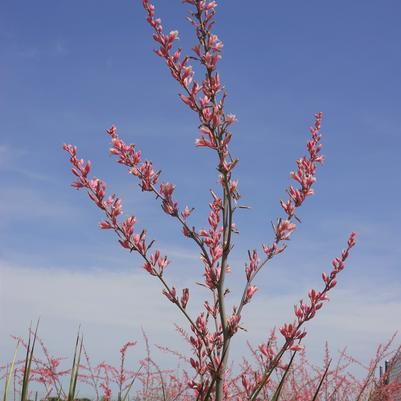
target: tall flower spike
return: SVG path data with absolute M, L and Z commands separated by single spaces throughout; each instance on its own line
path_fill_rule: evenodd
M 310 137 L 306 145 L 307 154 L 296 161 L 296 169 L 290 173 L 292 182 L 287 191 L 289 197 L 279 202 L 285 214 L 273 224 L 275 237 L 272 244 L 263 246 L 264 260 L 260 260 L 256 250 L 249 252 L 249 260 L 245 265 L 246 283 L 240 303 L 227 317 L 225 299 L 230 290 L 225 287 L 225 274 L 232 270 L 229 258 L 233 243 L 231 235 L 237 231 L 233 219 L 239 197 L 237 180 L 231 176 L 238 162 L 232 155 L 229 148 L 232 137 L 231 125 L 236 122 L 236 116 L 225 111 L 226 94 L 217 68 L 220 60 L 223 43 L 213 31 L 217 2 L 212 0 L 183 0 L 192 7 L 189 19 L 195 30 L 197 42 L 193 48 L 194 56 L 185 55 L 176 45 L 180 35 L 177 30 L 164 31 L 160 18 L 155 16 L 155 6 L 148 0 L 143 0 L 148 22 L 153 30 L 153 38 L 157 47 L 154 51 L 166 64 L 171 74 L 180 86 L 180 99 L 191 110 L 196 113 L 199 121 L 199 135 L 196 146 L 212 149 L 217 157 L 216 167 L 220 186 L 218 196 L 213 191 L 207 227 L 199 231 L 187 224 L 192 209 L 179 210 L 178 203 L 175 199 L 175 186 L 169 182 L 160 182 L 160 172 L 150 160 L 143 160 L 141 153 L 133 144 L 127 144 L 119 137 L 115 125 L 107 131 L 112 143 L 110 153 L 116 157 L 118 162 L 128 167 L 131 174 L 137 178 L 142 191 L 150 192 L 161 202 L 162 211 L 180 221 L 184 235 L 194 240 L 201 249 L 201 260 L 204 266 L 204 284 L 198 283 L 210 289 L 213 301 L 203 303 L 204 310 L 195 319 L 191 318 L 187 309 L 189 289 L 184 287 L 181 297 L 175 286 L 169 286 L 165 279 L 164 272 L 170 261 L 157 250 L 150 251 L 153 241 L 148 244 L 146 230 L 138 231 L 136 219 L 133 215 L 122 220 L 123 209 L 121 200 L 115 195 L 107 196 L 105 183 L 96 177 L 90 178 L 91 163 L 78 159 L 76 148 L 65 144 L 65 150 L 69 153 L 75 180 L 72 187 L 86 190 L 90 198 L 106 215 L 100 225 L 101 229 L 114 229 L 122 246 L 141 255 L 144 260 L 144 267 L 149 274 L 158 278 L 163 285 L 162 292 L 183 314 L 190 324 L 192 335 L 185 336 L 192 347 L 193 354 L 189 361 L 195 372 L 193 379 L 186 375 L 185 379 L 197 399 L 220 401 L 258 401 L 262 399 L 279 398 L 270 394 L 271 374 L 277 368 L 287 372 L 289 367 L 281 359 L 285 352 L 291 350 L 298 353 L 302 348 L 300 341 L 306 334 L 302 326 L 314 317 L 328 299 L 328 293 L 337 283 L 338 274 L 343 270 L 351 248 L 355 245 L 355 233 L 349 237 L 346 249 L 337 257 L 333 259 L 330 274 L 322 273 L 323 290 L 310 289 L 307 298 L 294 305 L 294 321 L 281 325 L 280 331 L 285 341 L 280 350 L 273 335 L 268 342 L 260 346 L 257 355 L 260 369 L 246 365 L 236 380 L 229 381 L 228 357 L 231 338 L 240 327 L 243 306 L 250 302 L 257 289 L 252 282 L 259 270 L 274 256 L 284 251 L 296 227 L 297 210 L 309 196 L 313 195 L 317 166 L 325 160 L 321 153 L 320 133 L 322 113 L 316 114 L 314 126 L 310 130 Z M 106 379 L 101 383 L 106 401 L 112 397 L 108 373 L 116 371 L 110 366 L 101 363 L 100 368 Z M 196 81 L 193 66 L 198 63 L 204 75 Z M 183 401 L 189 401 L 192 397 L 176 392 L 171 398 L 181 397 Z M 121 367 L 118 383 L 121 389 L 126 377 Z M 301 399 L 316 399 L 310 392 Z M 128 347 L 127 343 L 121 350 L 122 359 Z

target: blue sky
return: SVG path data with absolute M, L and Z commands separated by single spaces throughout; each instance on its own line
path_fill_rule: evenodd
M 139 1 L 2 1 L 0 8 L 1 87 L 0 104 L 0 177 L 1 351 L 12 352 L 8 333 L 22 334 L 30 320 L 42 315 L 44 338 L 61 337 L 54 322 L 63 328 L 63 345 L 81 322 L 100 360 L 112 355 L 95 338 L 96 329 L 119 331 L 115 349 L 128 337 L 139 337 L 141 325 L 155 335 L 174 335 L 171 323 L 178 320 L 171 305 L 153 300 L 158 294 L 158 283 L 148 284 L 155 296 L 145 314 L 134 310 L 149 292 L 141 293 L 133 280 L 131 289 L 124 287 L 127 299 L 109 297 L 110 311 L 94 319 L 95 304 L 103 305 L 101 293 L 119 294 L 118 286 L 126 282 L 122 277 L 136 277 L 143 289 L 150 280 L 140 268 L 140 260 L 120 249 L 112 234 L 98 231 L 99 212 L 83 195 L 70 189 L 71 173 L 61 145 L 65 142 L 78 145 L 81 156 L 92 160 L 95 174 L 107 181 L 111 190 L 122 196 L 127 213 L 133 213 L 174 262 L 169 268 L 171 280 L 183 285 L 200 279 L 201 271 L 195 247 L 179 235 L 177 224 L 163 214 L 151 196 L 139 192 L 135 181 L 109 157 L 105 129 L 114 123 L 125 140 L 135 143 L 163 172 L 164 179 L 176 183 L 179 204 L 195 206 L 194 224 L 205 226 L 209 188 L 217 188 L 214 155 L 203 149 L 194 148 L 198 122 L 177 98 L 178 88 L 161 61 L 152 52 L 154 45 Z M 225 43 L 220 71 L 229 95 L 227 110 L 237 115 L 232 148 L 240 161 L 236 172 L 244 202 L 253 208 L 236 216 L 240 232 L 233 256 L 232 289 L 240 290 L 246 251 L 272 238 L 270 223 L 281 212 L 278 203 L 289 183 L 289 171 L 295 168 L 295 160 L 302 156 L 314 113 L 323 110 L 323 142 L 327 163 L 319 170 L 315 194 L 299 212 L 302 221 L 288 251 L 262 272 L 257 283 L 261 289 L 252 314 L 257 324 L 248 319 L 255 341 L 264 339 L 261 333 L 291 317 L 292 306 L 310 287 L 320 285 L 320 272 L 329 269 L 331 259 L 339 253 L 352 229 L 358 233 L 358 243 L 333 295 L 331 303 L 311 325 L 315 341 L 326 339 L 339 348 L 347 345 L 360 356 L 373 354 L 373 346 L 401 328 L 400 212 L 401 86 L 401 26 L 399 22 L 401 4 L 398 0 L 366 1 L 259 1 L 220 0 L 215 31 Z M 179 1 L 166 0 L 155 3 L 167 30 L 179 29 L 181 46 L 188 51 L 195 41 L 190 25 L 185 22 L 186 9 Z M 77 300 L 91 308 L 66 308 L 69 293 L 64 285 L 75 277 Z M 116 307 L 121 311 L 121 322 L 112 320 Z M 25 288 L 25 296 L 16 296 L 16 288 Z M 51 308 L 44 295 L 53 294 Z

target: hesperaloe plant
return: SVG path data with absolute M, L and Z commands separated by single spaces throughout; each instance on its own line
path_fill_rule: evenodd
M 225 299 L 227 292 L 225 284 L 226 275 L 231 271 L 230 255 L 234 242 L 232 234 L 236 232 L 234 216 L 241 207 L 238 183 L 234 176 L 239 159 L 233 156 L 230 147 L 233 124 L 237 121 L 234 114 L 226 112 L 225 103 L 227 96 L 217 69 L 223 47 L 223 43 L 213 31 L 217 2 L 209 0 L 184 0 L 191 8 L 188 19 L 195 29 L 196 42 L 191 56 L 182 54 L 182 49 L 174 49 L 178 36 L 178 31 L 164 32 L 160 17 L 156 17 L 154 5 L 148 0 L 142 0 L 148 22 L 154 31 L 153 37 L 157 44 L 156 54 L 164 60 L 171 74 L 181 88 L 180 98 L 187 107 L 198 116 L 200 134 L 196 142 L 197 147 L 207 149 L 215 154 L 218 173 L 219 188 L 211 192 L 210 212 L 208 218 L 208 228 L 197 229 L 189 222 L 193 210 L 190 206 L 181 207 L 174 196 L 175 185 L 168 181 L 161 181 L 161 174 L 148 159 L 144 161 L 141 153 L 134 144 L 125 143 L 114 126 L 107 130 L 112 142 L 111 152 L 139 182 L 142 191 L 152 193 L 160 201 L 163 212 L 177 220 L 184 236 L 190 239 L 198 247 L 204 270 L 204 285 L 210 293 L 210 298 L 205 301 L 202 313 L 193 317 L 186 308 L 191 295 L 188 287 L 180 291 L 167 280 L 165 272 L 170 260 L 153 246 L 154 240 L 149 241 L 145 230 L 135 231 L 137 218 L 132 215 L 121 221 L 122 201 L 115 195 L 107 196 L 105 181 L 90 177 L 91 164 L 78 158 L 77 148 L 71 145 L 64 145 L 73 166 L 72 171 L 77 178 L 73 184 L 73 188 L 86 190 L 90 198 L 102 211 L 105 217 L 99 226 L 103 229 L 114 230 L 122 247 L 141 256 L 146 271 L 161 282 L 164 294 L 185 317 L 192 332 L 190 339 L 193 355 L 190 361 L 194 374 L 188 385 L 192 389 L 197 400 L 243 400 L 256 401 L 261 399 L 259 394 L 271 379 L 271 375 L 280 367 L 283 356 L 290 351 L 296 352 L 302 349 L 300 342 L 306 334 L 304 324 L 314 317 L 328 298 L 328 293 L 336 284 L 338 274 L 343 270 L 351 249 L 355 244 L 355 233 L 350 234 L 346 249 L 333 260 L 330 274 L 322 273 L 323 285 L 320 290 L 311 289 L 308 294 L 308 301 L 301 300 L 294 308 L 295 314 L 294 321 L 282 325 L 279 330 L 283 338 L 282 346 L 275 350 L 267 344 L 261 344 L 259 349 L 264 362 L 264 370 L 255 377 L 242 376 L 243 392 L 237 396 L 227 385 L 226 377 L 230 346 L 233 337 L 239 329 L 244 307 L 249 304 L 257 290 L 254 280 L 259 271 L 273 258 L 285 250 L 299 220 L 297 216 L 298 209 L 313 192 L 317 168 L 323 161 L 320 130 L 323 113 L 317 113 L 307 144 L 307 153 L 297 161 L 297 170 L 290 172 L 295 184 L 287 188 L 288 198 L 280 201 L 284 216 L 278 218 L 273 226 L 273 238 L 271 242 L 248 252 L 248 261 L 245 265 L 245 284 L 237 304 L 230 314 L 226 308 Z M 194 63 L 198 63 L 203 71 L 203 78 L 197 81 L 194 76 Z M 281 390 L 275 391 L 278 399 Z

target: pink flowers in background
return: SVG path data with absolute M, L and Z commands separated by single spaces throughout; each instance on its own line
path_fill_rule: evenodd
M 367 365 L 363 365 L 364 375 L 359 380 L 352 372 L 354 366 L 362 365 L 344 350 L 340 352 L 334 364 L 327 345 L 322 367 L 311 365 L 304 351 L 298 350 L 299 358 L 291 362 L 291 374 L 282 385 L 280 400 L 291 401 L 311 401 L 321 381 L 321 400 L 331 400 L 336 395 L 339 401 L 371 400 L 369 401 L 396 401 L 396 397 L 401 391 L 400 373 L 392 368 L 400 354 L 400 350 L 392 350 L 394 337 L 378 347 L 375 355 Z M 129 399 L 138 400 L 172 400 L 195 401 L 196 397 L 192 394 L 197 384 L 186 369 L 161 369 L 154 360 L 151 354 L 148 337 L 143 332 L 143 343 L 145 347 L 145 356 L 133 365 L 131 356 L 127 367 L 129 350 L 140 345 L 137 341 L 127 341 L 120 349 L 120 362 L 117 366 L 104 362 L 94 364 L 85 347 L 78 377 L 79 383 L 88 385 L 93 393 L 93 401 Z M 255 348 L 249 345 L 251 360 L 242 360 L 240 373 L 236 374 L 229 369 L 226 380 L 226 391 L 233 395 L 232 400 L 247 400 L 252 391 L 255 378 L 261 380 L 266 363 L 272 360 L 277 352 L 277 338 L 273 332 L 267 342 Z M 43 341 L 37 336 L 41 350 L 41 356 L 37 351 L 31 371 L 31 381 L 39 384 L 44 390 L 42 399 L 46 400 L 53 394 L 59 394 L 61 399 L 68 398 L 63 385 L 71 373 L 70 362 L 65 358 L 52 356 Z M 262 390 L 259 400 L 270 400 L 276 389 L 280 387 L 281 378 L 280 374 L 273 377 Z M 17 361 L 14 375 L 13 400 L 20 395 L 18 390 L 25 367 L 25 360 Z M 199 371 L 200 366 L 196 358 L 189 358 L 179 352 L 160 347 L 163 351 L 172 353 L 181 359 L 186 361 L 189 367 Z M 379 377 L 375 373 L 380 365 L 386 360 L 390 360 L 386 373 Z M 286 372 L 288 364 L 280 362 L 278 366 L 279 373 Z M 0 365 L 0 378 L 4 378 L 6 367 Z M 26 344 L 21 338 L 14 338 L 25 348 Z M 34 392 L 30 392 L 29 398 L 35 398 Z

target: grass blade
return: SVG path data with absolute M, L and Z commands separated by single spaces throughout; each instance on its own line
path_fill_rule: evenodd
M 37 335 L 38 328 L 39 324 L 39 320 L 38 319 L 35 331 L 33 335 L 32 347 L 31 344 L 31 328 L 29 331 L 29 339 L 27 347 L 27 351 L 25 360 L 23 380 L 22 383 L 21 397 L 21 401 L 26 401 L 27 399 L 30 371 L 33 358 L 34 351 Z
M 139 373 L 143 366 L 142 364 L 137 371 L 131 382 L 128 387 L 124 396 L 123 397 L 121 401 L 126 401 L 126 400 L 133 385 Z
M 71 370 L 70 382 L 68 394 L 67 401 L 74 401 L 79 370 L 81 354 L 83 345 L 83 338 L 78 331 L 76 342 L 75 345 L 73 362 Z
M 18 349 L 19 345 L 19 341 L 18 340 L 17 344 L 10 367 L 10 370 L 6 379 L 4 390 L 3 401 L 7 401 L 7 394 L 10 381 L 13 374 L 15 361 L 16 359 Z
M 320 391 L 321 385 L 322 387 L 323 382 L 327 375 L 331 362 L 331 359 L 328 363 L 324 373 L 322 377 L 314 395 L 314 396 L 311 401 L 316 401 L 318 395 Z
M 278 401 L 280 395 L 284 385 L 287 375 L 295 357 L 297 351 L 295 351 L 292 356 L 286 369 L 280 381 L 279 385 L 276 390 L 271 400 L 272 401 Z

